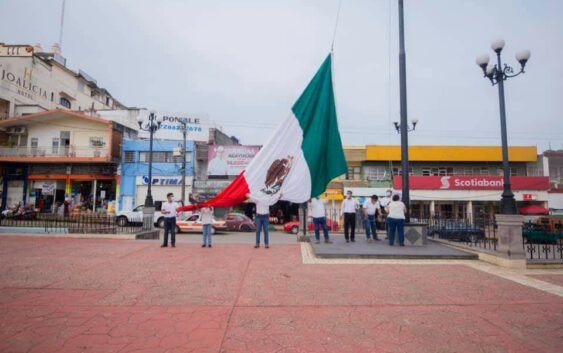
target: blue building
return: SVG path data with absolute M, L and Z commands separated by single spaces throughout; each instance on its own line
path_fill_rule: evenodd
M 149 140 L 124 140 L 122 147 L 123 152 L 120 177 L 119 204 L 119 210 L 129 210 L 144 204 L 148 186 Z M 152 191 L 153 200 L 158 208 L 160 202 L 166 200 L 166 193 L 173 192 L 176 200 L 181 200 L 182 169 L 183 155 L 174 156 L 174 148 L 182 150 L 183 141 L 161 140 L 153 140 Z M 186 141 L 186 200 L 192 191 L 194 171 L 193 155 L 194 147 L 194 141 Z

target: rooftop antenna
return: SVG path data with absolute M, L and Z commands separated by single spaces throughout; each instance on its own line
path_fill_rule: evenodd
M 65 8 L 65 4 L 66 0 L 63 0 L 62 3 L 61 14 L 60 21 L 60 25 L 59 40 L 58 42 L 61 50 L 62 52 L 63 36 L 64 20 Z

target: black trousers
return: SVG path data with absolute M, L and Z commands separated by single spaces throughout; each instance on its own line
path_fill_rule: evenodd
M 345 239 L 347 240 L 349 239 L 354 240 L 355 238 L 356 216 L 356 213 L 344 213 L 344 231 Z M 349 233 L 350 229 L 352 231 Z M 349 236 L 350 233 L 350 238 Z
M 175 246 L 176 234 L 176 219 L 175 217 L 171 217 L 169 218 L 165 218 L 164 221 L 164 234 L 163 245 L 167 245 L 168 243 L 168 233 L 171 233 L 171 244 Z

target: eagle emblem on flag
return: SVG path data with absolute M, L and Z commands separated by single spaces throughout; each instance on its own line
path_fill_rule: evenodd
M 294 158 L 293 156 L 287 156 L 286 158 L 278 159 L 274 160 L 268 169 L 266 175 L 266 179 L 264 183 L 265 187 L 261 191 L 268 195 L 272 195 L 277 194 L 280 190 L 283 183 L 291 168 Z

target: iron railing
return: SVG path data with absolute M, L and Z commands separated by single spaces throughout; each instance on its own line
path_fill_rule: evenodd
M 121 224 L 117 222 L 115 216 L 101 213 L 96 213 L 81 215 L 76 215 L 40 214 L 30 213 L 25 215 L 5 216 L 0 217 L 0 227 L 13 227 L 15 231 L 20 231 L 25 227 L 28 232 L 47 233 L 68 233 L 91 234 L 131 234 L 152 229 L 153 224 L 149 222 L 143 222 L 142 216 L 125 224 Z
M 25 147 L 0 147 L 0 157 L 107 157 L 109 152 L 107 147 L 76 147 L 72 146 L 68 147 L 54 147 L 50 146 L 46 147 L 31 147 L 27 146 Z
M 550 231 L 545 226 L 538 224 L 529 222 L 523 224 L 523 246 L 526 253 L 527 259 L 533 262 L 536 261 L 563 261 L 563 232 L 560 226 Z

